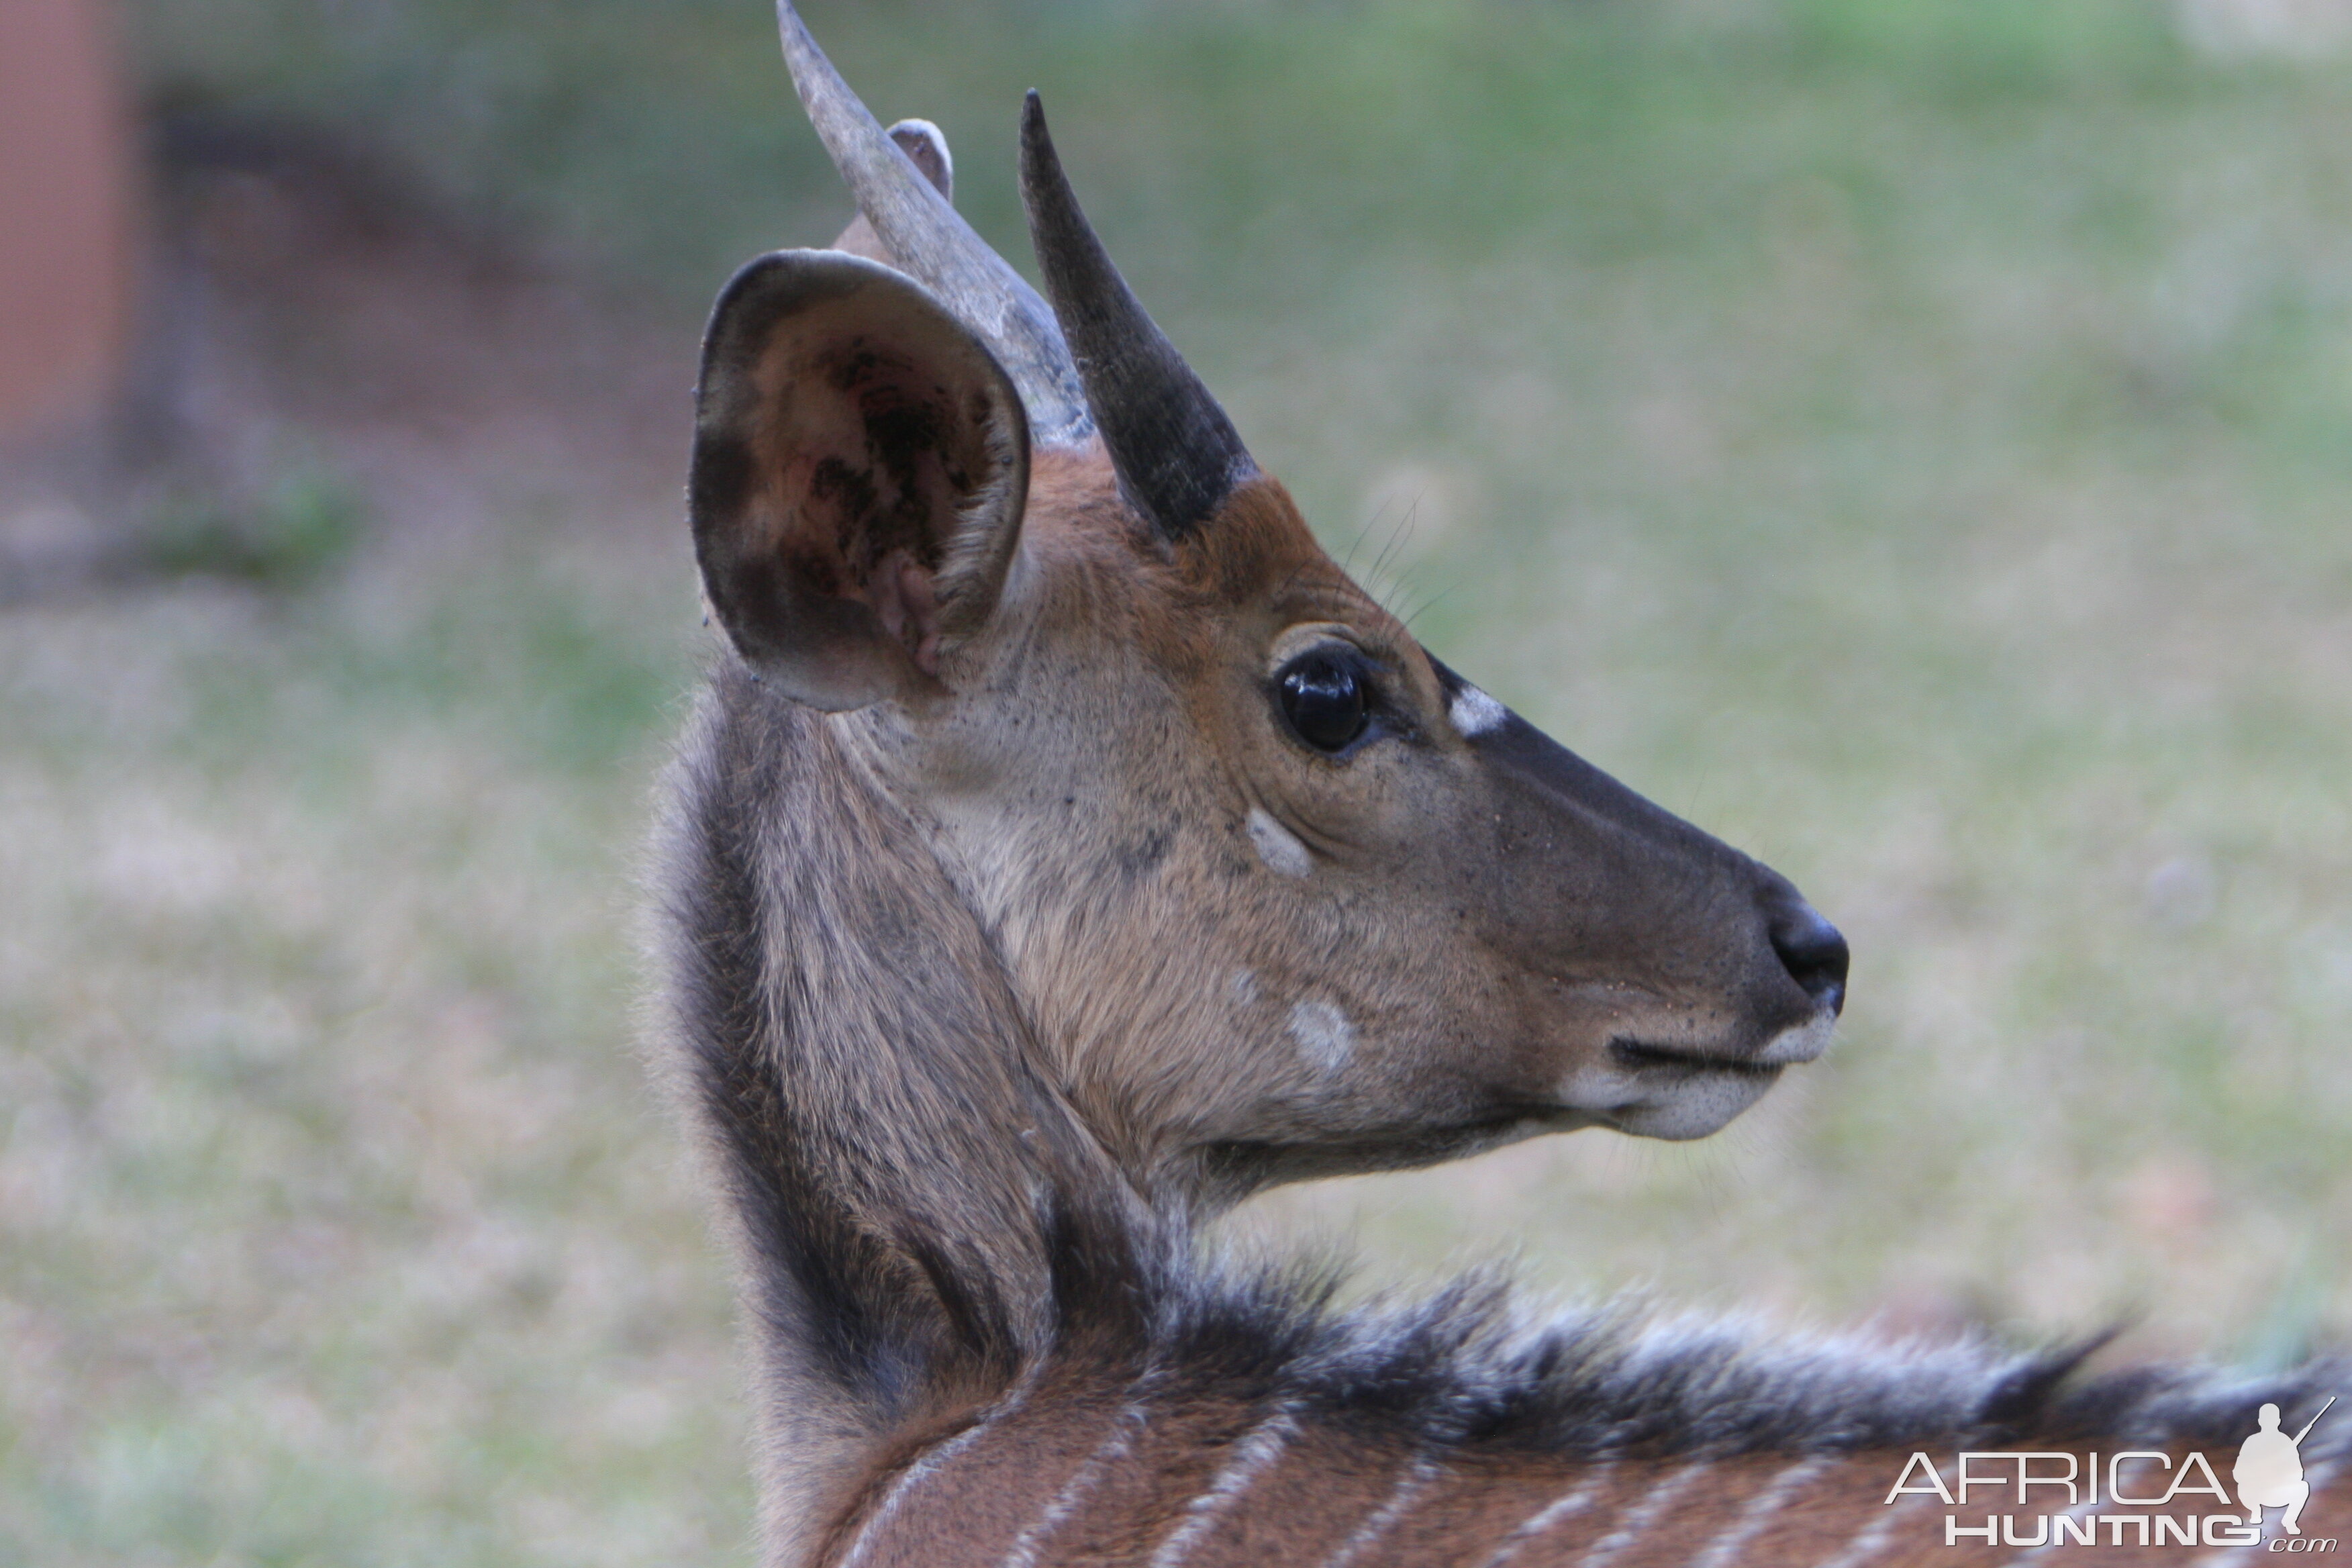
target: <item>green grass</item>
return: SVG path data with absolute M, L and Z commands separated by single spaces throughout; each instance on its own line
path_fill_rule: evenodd
M 1381 570 L 1433 647 L 1608 769 L 1791 874 L 1855 943 L 1854 1000 L 1836 1053 L 1706 1145 L 1551 1139 L 1447 1172 L 1336 1184 L 1261 1205 L 1268 1224 L 1352 1227 L 1380 1276 L 1515 1246 L 1538 1280 L 1837 1320 L 1991 1318 L 2044 1331 L 2141 1314 L 2140 1343 L 2279 1362 L 2352 1321 L 2352 59 L 2202 57 L 2150 5 L 1901 0 L 1530 5 L 1004 4 L 811 5 L 811 23 L 884 117 L 925 112 L 950 131 L 964 206 L 1021 261 L 1010 135 L 1020 88 L 1042 87 L 1074 172 L 1122 265 L 1335 546 Z M 419 551 L 373 547 L 261 595 L 206 584 L 0 625 L 0 1563 L 589 1563 L 740 1557 L 748 1524 L 725 1286 L 630 1050 L 629 861 L 690 660 L 692 593 L 673 511 L 647 510 L 635 542 L 593 500 Z M 392 150 L 457 207 L 523 235 L 681 335 L 731 262 L 764 244 L 823 241 L 845 209 L 792 108 L 758 3 L 140 0 L 128 16 L 159 94 L 327 118 Z
M 651 760 L 682 674 L 678 636 L 647 638 L 642 627 L 672 596 L 584 605 L 543 569 L 495 559 L 401 604 L 364 575 L 304 602 L 257 605 L 215 587 L 99 610 L 15 616 L 5 635 L 6 1004 L 0 1016 L 7 1364 L 0 1404 L 0 1562 L 635 1563 L 727 1555 L 742 1535 L 732 1402 L 698 1399 L 730 1378 L 722 1287 L 627 1054 L 629 874 Z

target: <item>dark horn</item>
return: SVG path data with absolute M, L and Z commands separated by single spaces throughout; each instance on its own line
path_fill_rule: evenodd
M 866 220 L 905 269 L 985 342 L 1021 394 L 1035 441 L 1050 445 L 1080 444 L 1091 431 L 1087 399 L 1054 313 L 1023 279 L 978 236 L 882 128 L 814 43 L 789 0 L 777 0 L 778 23 L 786 62 L 803 108 Z
M 1050 139 L 1038 94 L 1033 90 L 1025 100 L 1022 133 L 1022 188 L 1038 264 L 1066 341 L 1073 352 L 1086 397 L 1129 501 L 1170 538 L 1181 538 L 1205 521 L 1235 488 L 1259 471 L 1227 416 L 1136 299 L 1105 251 L 1076 202 Z

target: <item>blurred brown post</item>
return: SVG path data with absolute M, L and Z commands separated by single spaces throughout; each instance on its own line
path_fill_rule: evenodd
M 35 436 L 93 424 L 104 415 L 118 390 L 131 342 L 141 192 L 131 121 L 108 0 L 0 0 L 0 438 Z

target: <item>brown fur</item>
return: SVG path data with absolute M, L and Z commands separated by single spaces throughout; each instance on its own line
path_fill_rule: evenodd
M 1219 1163 L 1215 1145 L 1243 1137 L 1340 1164 L 1436 1158 L 1457 1122 L 1429 1060 L 1447 1048 L 1449 1008 L 1508 1039 L 1526 1016 L 1501 952 L 1465 939 L 1441 867 L 1394 873 L 1385 848 L 1316 910 L 1295 884 L 1349 873 L 1358 846 L 1432 820 L 1475 748 L 1439 731 L 1433 780 L 1400 769 L 1354 799 L 1331 764 L 1275 751 L 1261 684 L 1271 646 L 1298 624 L 1334 625 L 1412 674 L 1405 698 L 1442 722 L 1440 677 L 1321 553 L 1270 480 L 1243 492 L 1195 547 L 1168 548 L 1139 531 L 1094 455 L 1041 452 L 1003 610 L 941 653 L 941 695 L 825 716 L 724 659 L 682 757 L 667 845 L 672 994 L 684 1088 L 709 1137 L 759 1347 L 770 1561 L 878 1562 L 1002 1562 L 1143 1391 L 1150 1416 L 1035 1561 L 1128 1562 L 1156 1550 L 1314 1352 L 1310 1328 L 1230 1331 L 1254 1371 L 1219 1372 L 1222 1340 L 1150 1347 L 1115 1322 L 1193 1290 L 1182 1275 L 1055 1256 L 1057 1205 L 1136 1242 L 1298 1166 Z M 1687 1368 L 1566 1392 L 1524 1355 L 1493 1374 L 1444 1357 L 1393 1410 L 1317 1388 L 1281 1460 L 1197 1538 L 1188 1563 L 1271 1561 L 1349 1538 L 1418 1455 L 1441 1459 L 1444 1476 L 1362 1562 L 1474 1563 L 1622 1444 L 1597 1520 L 1649 1468 L 1684 1462 L 1628 1426 L 1612 1388 L 1689 1383 Z M 1365 1021 L 1402 1015 L 1393 1058 L 1368 1026 L 1345 1085 L 1317 1081 L 1285 1032 L 1277 985 L 1319 983 Z M 1763 1454 L 1800 1457 L 1828 1439 L 1805 1400 L 1857 1422 L 1900 1376 L 1834 1399 L 1770 1380 L 1740 1394 L 1724 1426 Z M 1483 1439 L 1427 1426 L 1491 1375 L 1605 1422 L 1601 1437 Z M 1253 800 L 1275 800 L 1320 857 L 1313 878 L 1285 878 L 1260 860 L 1243 819 Z M 1706 982 L 1708 966 L 1684 967 L 1694 937 L 1599 947 L 1593 964 L 1659 950 L 1635 994 Z M 1883 1418 L 1957 1443 L 2008 1374 L 1988 1365 L 1977 1394 Z M 1775 1529 L 1863 1527 L 1853 1489 L 1823 1482 Z M 1019 1406 L 877 1520 L 901 1481 L 1025 1387 Z M 1479 1057 L 1494 1075 L 1522 1074 L 1542 1038 Z M 1277 1000 L 1235 998 L 1226 976 L 1245 965 Z M 1514 1561 L 1567 1561 L 1531 1540 Z M 1343 1377 L 1377 1394 L 1394 1372 Z
M 1065 1519 L 1052 1510 L 1124 1415 L 1111 1390 L 1040 1387 L 1032 1402 L 997 1426 L 953 1466 L 923 1476 L 898 1498 L 888 1531 L 869 1531 L 878 1507 L 926 1447 L 913 1447 L 883 1468 L 814 1560 L 833 1564 L 1143 1563 L 1166 1552 L 1193 1520 L 1204 1524 L 1180 1542 L 1185 1568 L 1345 1563 L 1351 1568 L 1564 1568 L 1604 1562 L 1617 1568 L 1836 1563 L 1856 1568 L 1921 1568 L 1948 1562 L 2017 1562 L 2030 1548 L 1945 1539 L 1947 1515 L 1971 1528 L 2008 1515 L 2030 1542 L 2039 1521 L 2003 1488 L 1948 1508 L 1931 1496 L 1888 1500 L 1911 1449 L 1570 1458 L 1538 1453 L 1418 1450 L 1307 1414 L 1274 1460 L 1228 1500 L 1213 1490 L 1220 1472 L 1269 1420 L 1265 1406 L 1192 1400 L 1129 1425 L 1135 1441 Z M 2217 1550 L 2158 1542 L 2154 1518 L 2189 1521 L 2237 1510 L 2200 1490 L 2158 1505 L 2102 1503 L 2075 1512 L 2148 1518 L 2150 1542 L 2141 1546 L 2135 1525 L 2099 1527 L 2097 1562 L 2179 1564 Z M 2305 1516 L 2316 1539 L 2352 1493 L 2338 1471 L 2319 1469 Z M 2086 1444 L 2009 1441 L 2087 1463 L 2099 1450 Z M 2228 1446 L 2203 1450 L 2216 1476 L 2228 1485 Z M 1952 1485 L 1955 1454 L 1931 1454 Z M 2178 1441 L 2160 1447 L 2177 1465 L 2190 1450 Z
M 1356 1563 L 1568 1562 L 1597 1542 L 1620 1563 L 1677 1560 L 1649 1525 L 1675 1485 L 1681 1548 L 1739 1524 L 1741 1502 L 1801 1458 L 1827 1467 L 1737 1558 L 1784 1562 L 1873 1517 L 1851 1485 L 1910 1447 L 2116 1433 L 2187 1443 L 2239 1426 L 2261 1397 L 2300 1397 L 2314 1378 L 2233 1390 L 2176 1374 L 2077 1383 L 2072 1357 L 1759 1349 L 1711 1327 L 1670 1334 L 1602 1313 L 1517 1331 L 1506 1299 L 1475 1282 L 1386 1317 L 1330 1314 L 1328 1283 L 1221 1275 L 1192 1256 L 1195 1222 L 1273 1181 L 1440 1161 L 1536 1133 L 1598 1125 L 1670 1138 L 1707 1133 L 1822 1047 L 1843 996 L 1844 945 L 1783 879 L 1606 779 L 1444 668 L 1323 552 L 1282 487 L 1234 456 L 1213 403 L 1152 412 L 1150 397 L 1206 398 L 1160 342 L 1121 405 L 1133 452 L 1180 462 L 1185 430 L 1212 432 L 1218 504 L 1168 526 L 1127 498 L 1202 490 L 1115 468 L 1099 441 L 1032 448 L 1024 402 L 981 331 L 890 267 L 830 251 L 760 258 L 723 292 L 707 339 L 688 503 L 707 595 L 727 639 L 675 767 L 658 845 L 664 1059 L 700 1140 L 740 1270 L 753 1354 L 769 1564 L 1319 1561 L 1378 1520 Z M 1364 722 L 1328 732 L 1298 717 L 1308 688 Z M 1580 1487 L 1585 1502 L 1539 1533 L 1528 1521 Z M 1096 261 L 1047 271 L 1118 294 Z M 1092 244 L 1061 190 L 1054 232 Z
M 1753 1452 L 1642 1453 L 1581 1458 L 1490 1445 L 1419 1446 L 1301 1401 L 1187 1395 L 1178 1375 L 1114 1384 L 1071 1376 L 1067 1366 L 1032 1384 L 1018 1406 L 1000 1414 L 994 1402 L 961 1412 L 881 1462 L 812 1560 L 835 1565 L 1126 1564 L 1167 1560 L 1192 1568 L 1345 1563 L 1351 1568 L 1543 1568 L 1847 1563 L 1847 1568 L 1919 1568 L 1944 1562 L 2017 1561 L 2025 1548 L 1946 1541 L 1946 1516 L 1971 1528 L 2008 1515 L 2031 1540 L 2040 1510 L 2059 1511 L 2056 1497 L 2023 1511 L 2004 1487 L 1948 1508 L 1932 1496 L 1888 1500 L 1914 1448 L 1874 1447 L 1846 1453 L 1821 1444 Z M 1960 1440 L 1929 1456 L 1953 1485 L 1957 1446 L 2021 1448 L 2076 1458 L 2152 1447 L 2184 1464 L 2192 1444 L 2125 1436 L 2101 1446 L 2030 1434 Z M 2157 1542 L 2140 1546 L 2136 1526 L 2099 1528 L 2098 1562 L 2179 1564 L 2216 1549 Z M 2236 1509 L 2199 1490 L 2163 1505 L 2102 1503 L 2082 1513 L 2194 1521 Z M 2305 1518 L 2317 1539 L 2352 1493 L 2339 1471 L 2320 1463 Z M 1243 1487 L 1220 1494 L 1217 1485 L 1253 1439 L 1280 1421 L 1295 1428 Z M 982 1436 L 938 1469 L 912 1474 L 924 1457 L 974 1430 Z M 2232 1444 L 2210 1443 L 2200 1450 L 2226 1486 Z M 2135 1489 L 2159 1493 L 2166 1482 L 2143 1460 Z M 1112 1435 L 1126 1438 L 1112 1466 L 1099 1463 Z

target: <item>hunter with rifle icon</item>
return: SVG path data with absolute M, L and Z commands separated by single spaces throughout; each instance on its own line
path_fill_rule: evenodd
M 2292 1437 L 2279 1430 L 2280 1412 L 2276 1404 L 2263 1404 L 2258 1413 L 2259 1429 L 2242 1443 L 2232 1474 L 2250 1524 L 2260 1525 L 2264 1507 L 2284 1507 L 2281 1526 L 2290 1536 L 2302 1534 L 2297 1519 L 2311 1489 L 2305 1477 L 2298 1446 L 2336 1400 L 2333 1397 Z

